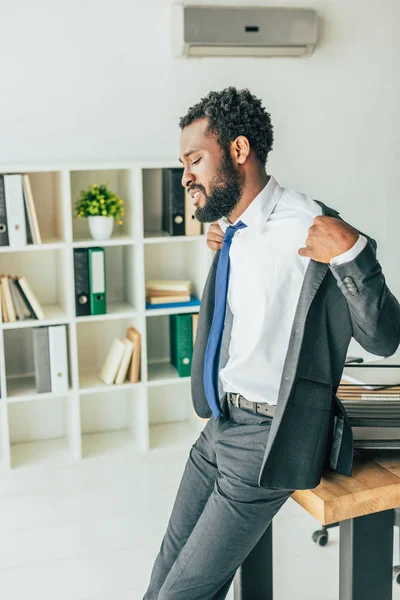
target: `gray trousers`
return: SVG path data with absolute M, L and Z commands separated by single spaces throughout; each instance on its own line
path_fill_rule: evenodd
M 221 404 L 224 415 L 216 420 L 212 415 L 190 451 L 165 535 L 153 568 L 148 589 L 143 600 L 222 600 L 226 597 L 236 571 L 264 533 L 275 515 L 295 490 L 260 488 L 257 483 L 271 424 L 273 418 L 246 411 L 228 404 L 224 395 Z

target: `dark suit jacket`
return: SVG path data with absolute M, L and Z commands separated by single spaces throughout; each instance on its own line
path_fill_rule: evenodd
M 328 465 L 334 470 L 347 476 L 351 476 L 353 459 L 353 436 L 344 407 L 336 395 L 340 381 L 349 344 L 352 336 L 369 352 L 381 356 L 389 356 L 396 351 L 400 343 L 400 305 L 388 288 L 380 265 L 376 258 L 376 242 L 364 233 L 369 243 L 353 261 L 336 267 L 310 260 L 301 291 L 292 328 L 280 386 L 277 406 L 269 435 L 259 479 L 259 486 L 292 489 L 312 489 L 319 484 L 323 471 Z M 220 251 L 215 254 L 203 292 L 192 362 L 191 382 L 193 403 L 196 413 L 201 417 L 211 417 L 211 412 L 205 396 L 203 384 L 204 355 L 213 316 L 216 272 Z M 319 202 L 325 215 L 341 219 L 338 212 Z

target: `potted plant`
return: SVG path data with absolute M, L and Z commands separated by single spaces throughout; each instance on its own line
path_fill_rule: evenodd
M 89 229 L 93 238 L 97 240 L 105 240 L 111 237 L 115 220 L 117 224 L 123 224 L 124 206 L 124 201 L 115 193 L 108 188 L 108 184 L 93 184 L 86 190 L 81 190 L 81 196 L 76 200 L 75 207 L 75 216 L 79 218 L 88 218 Z

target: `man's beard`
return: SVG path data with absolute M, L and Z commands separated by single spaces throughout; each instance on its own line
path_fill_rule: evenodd
M 211 182 L 209 195 L 206 194 L 205 188 L 201 185 L 194 185 L 194 189 L 201 191 L 205 199 L 205 203 L 203 207 L 197 207 L 193 216 L 200 222 L 212 222 L 216 221 L 222 217 L 228 217 L 240 200 L 243 186 L 243 177 L 234 166 L 230 156 L 225 153 L 222 162 L 215 176 Z

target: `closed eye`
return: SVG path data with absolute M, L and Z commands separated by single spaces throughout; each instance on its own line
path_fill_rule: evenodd
M 198 164 L 201 160 L 201 158 L 199 158 L 191 163 L 193 164 L 191 165 L 194 165 Z

